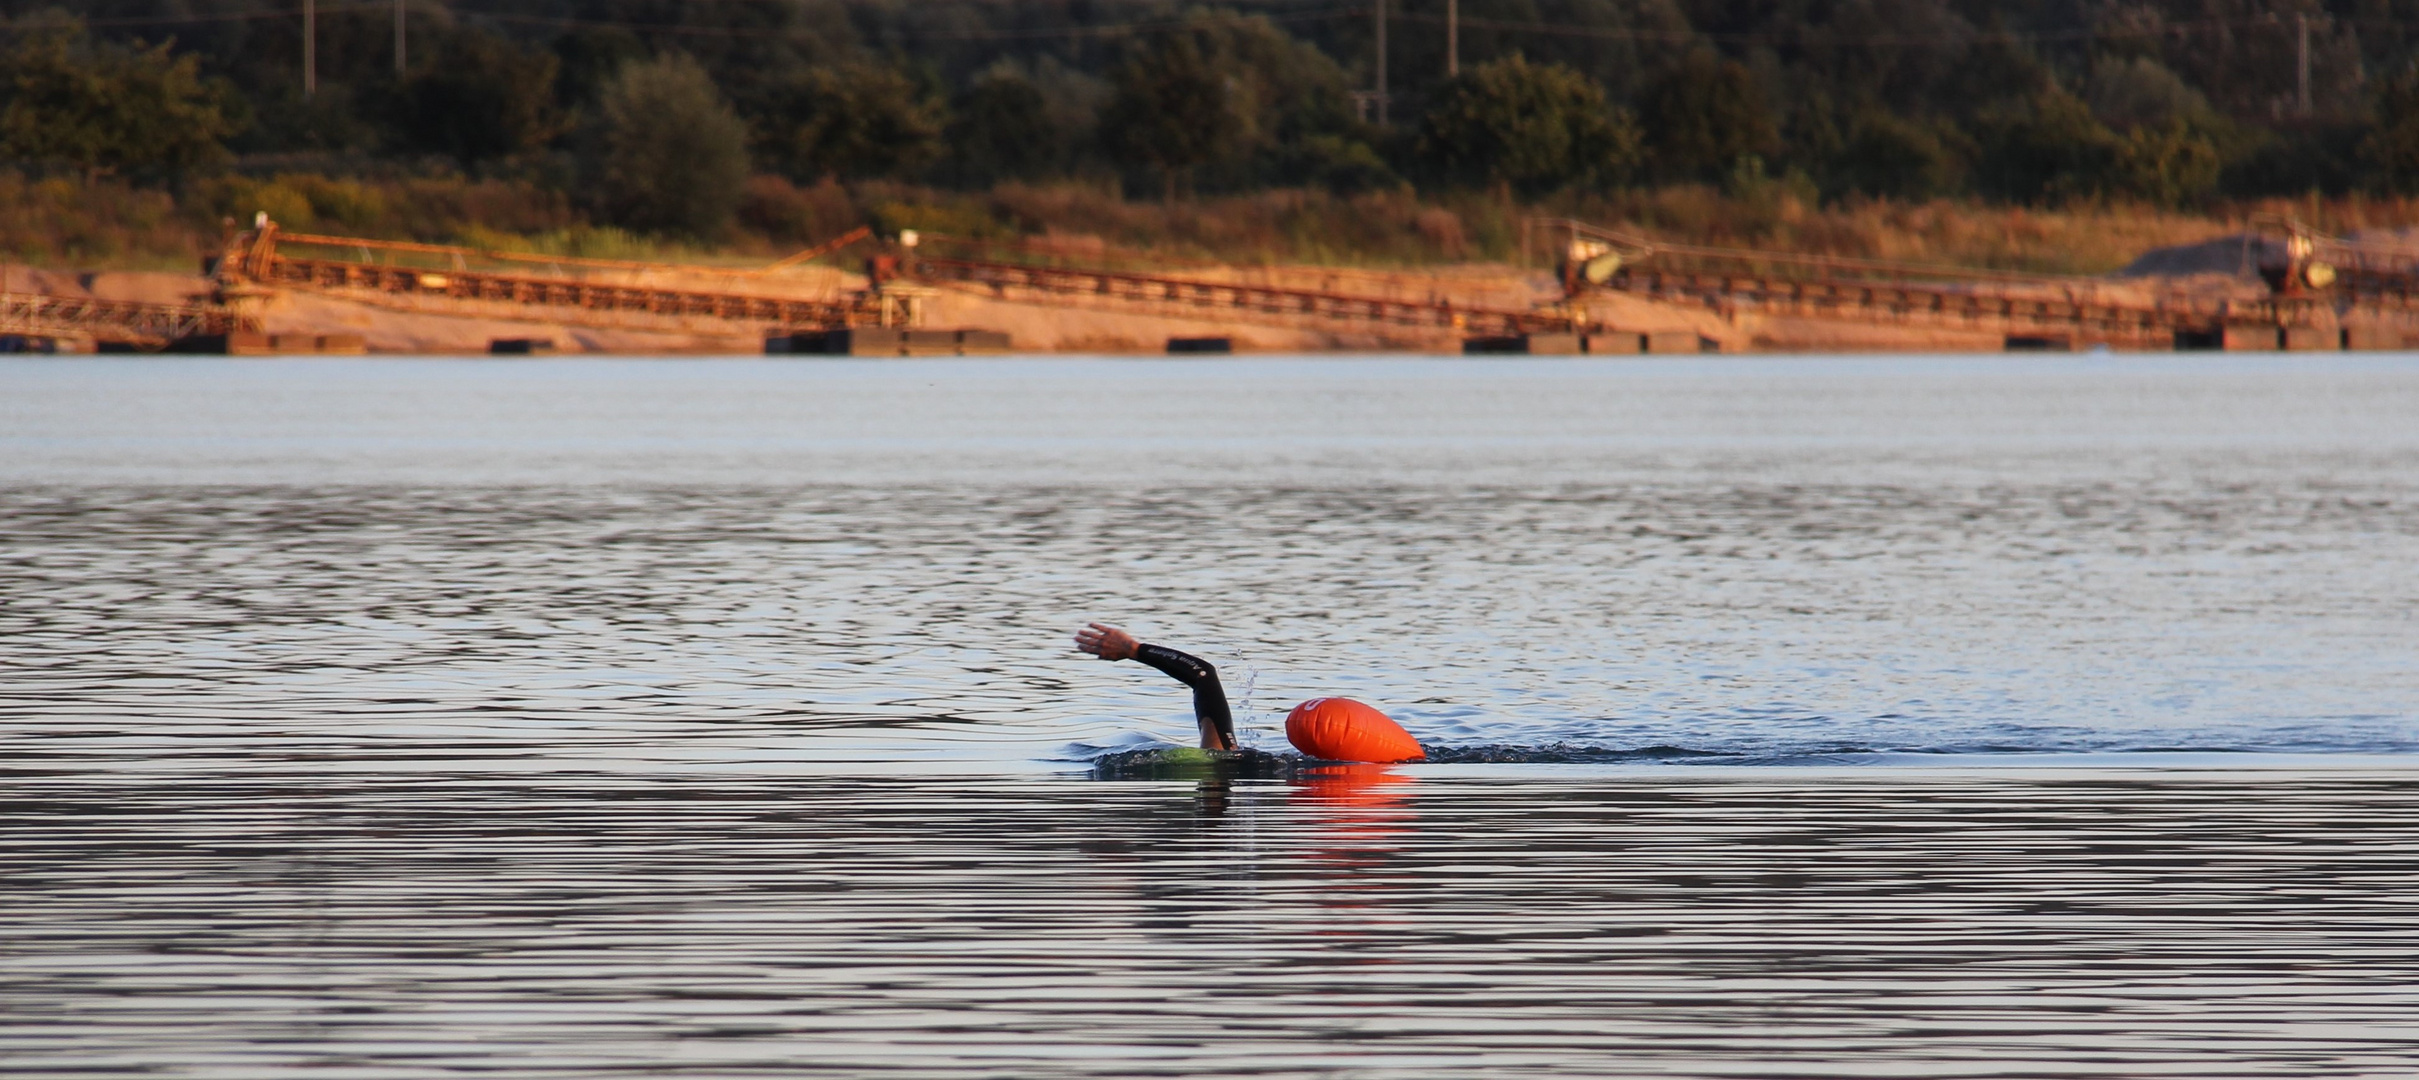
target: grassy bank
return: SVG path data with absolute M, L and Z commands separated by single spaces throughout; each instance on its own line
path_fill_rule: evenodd
M 1681 242 L 1929 261 L 2048 272 L 2101 273 L 2121 267 L 2145 250 L 2237 232 L 2255 213 L 2288 213 L 2329 232 L 2419 224 L 2419 199 L 2350 198 L 2233 204 L 2197 214 L 2127 205 L 2088 204 L 2048 210 L 1948 201 L 1857 201 L 1819 206 L 1779 183 L 1739 190 L 1683 186 L 1513 204 L 1477 194 L 1422 199 L 1404 191 L 1345 197 L 1300 189 L 1176 202 L 1132 201 L 1078 184 L 1006 185 L 975 194 L 884 183 L 798 186 L 771 176 L 754 179 L 733 232 L 708 244 L 648 237 L 590 223 L 563 193 L 525 182 L 436 178 L 342 179 L 305 174 L 212 178 L 175 193 L 0 173 L 0 250 L 14 261 L 58 269 L 188 269 L 217 248 L 227 226 L 264 209 L 289 229 L 575 255 L 695 262 L 748 261 L 775 257 L 867 222 L 886 233 L 910 227 L 946 240 L 1037 249 L 1067 261 L 1337 265 L 1380 268 L 1519 259 L 1521 220 L 1529 215 L 1568 216 Z

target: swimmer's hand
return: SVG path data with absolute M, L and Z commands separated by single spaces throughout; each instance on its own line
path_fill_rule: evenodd
M 1134 658 L 1140 642 L 1122 629 L 1098 623 L 1090 623 L 1087 629 L 1078 631 L 1075 637 L 1075 644 L 1080 651 L 1111 661 L 1120 661 Z

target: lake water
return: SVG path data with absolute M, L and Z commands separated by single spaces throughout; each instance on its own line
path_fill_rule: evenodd
M 0 1076 L 1434 1076 L 2398 1076 L 2419 1073 L 2419 434 L 2419 357 L 2118 357 L 1585 360 L 0 360 Z M 1220 664 L 1247 744 L 1281 751 L 1284 709 L 1338 693 L 1378 703 L 1429 744 L 1432 763 L 1261 780 L 1103 780 L 1093 757 L 1191 738 L 1188 695 L 1153 671 L 1076 656 L 1066 638 L 1086 620 L 1112 621 Z

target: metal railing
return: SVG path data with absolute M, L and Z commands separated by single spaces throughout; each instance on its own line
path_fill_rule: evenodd
M 607 283 L 568 278 L 537 277 L 462 270 L 439 271 L 334 260 L 288 258 L 280 254 L 267 260 L 257 280 L 265 284 L 324 290 L 359 290 L 403 297 L 496 302 L 520 306 L 557 308 L 572 311 L 748 323 L 768 328 L 847 325 L 873 316 L 875 309 L 860 299 L 820 300 Z

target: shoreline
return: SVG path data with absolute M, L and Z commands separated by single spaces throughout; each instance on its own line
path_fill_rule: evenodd
M 1144 355 L 1646 355 L 1959 354 L 2201 351 L 2093 340 L 2082 332 L 2028 336 L 1987 329 L 1760 311 L 1738 305 L 1664 299 L 1608 290 L 1588 293 L 1579 302 L 1596 332 L 1485 338 L 1449 326 L 1419 326 L 1265 311 L 1240 319 L 1170 301 L 1043 294 L 983 285 L 914 283 L 902 293 L 914 297 L 922 327 L 984 332 L 986 348 L 880 344 L 881 354 Z M 476 356 L 492 355 L 737 356 L 787 352 L 790 331 L 712 317 L 613 312 L 362 290 L 254 287 L 236 302 L 260 327 L 257 335 L 197 351 L 286 355 Z M 1187 273 L 1205 282 L 1330 290 L 1378 299 L 1502 310 L 1547 310 L 1565 299 L 1552 274 L 1503 264 L 1461 264 L 1429 271 L 1391 273 L 1306 266 L 1204 268 Z M 217 283 L 203 275 L 150 271 L 58 271 L 11 265 L 0 268 L 10 292 L 48 297 L 174 305 L 210 300 Z M 669 266 L 625 276 L 627 288 L 747 290 L 746 294 L 824 300 L 866 291 L 866 278 L 821 266 L 774 281 L 734 278 L 718 268 Z M 2396 350 L 2419 338 L 2419 324 L 2404 316 L 2372 315 L 2362 329 L 2331 312 L 2306 336 L 2222 335 L 2202 347 L 2242 351 Z M 2113 301 L 2146 304 L 2187 295 L 2223 305 L 2260 288 L 2236 274 L 2200 273 L 2096 280 L 2086 287 Z M 9 352 L 116 352 L 96 340 L 22 332 L 1 338 Z M 815 358 L 821 350 L 800 349 L 793 358 Z

